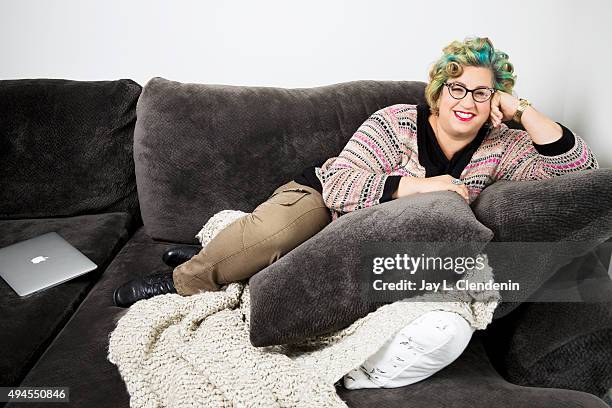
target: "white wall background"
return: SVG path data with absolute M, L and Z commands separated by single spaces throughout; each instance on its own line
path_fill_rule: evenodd
M 595 153 L 602 167 L 612 167 L 612 82 L 610 78 L 612 63 L 612 0 L 515 0 L 509 3 L 480 0 L 395 1 L 391 0 L 312 0 L 299 2 L 283 0 L 187 1 L 103 0 L 0 0 L 0 79 L 35 78 L 62 78 L 84 80 L 134 79 L 142 85 L 155 76 L 186 82 L 260 86 L 309 87 L 362 79 L 395 80 L 427 80 L 428 67 L 440 56 L 442 47 L 453 40 L 477 35 L 490 37 L 496 47 L 508 53 L 517 73 L 516 93 L 531 100 L 540 111 L 563 123 L 585 138 Z

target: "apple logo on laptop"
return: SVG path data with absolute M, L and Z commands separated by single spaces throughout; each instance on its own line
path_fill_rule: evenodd
M 42 256 L 38 256 L 32 259 L 31 260 L 32 263 L 37 264 L 44 261 L 48 259 L 49 257 Z

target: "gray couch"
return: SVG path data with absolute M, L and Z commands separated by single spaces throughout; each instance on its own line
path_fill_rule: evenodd
M 123 310 L 113 305 L 112 292 L 120 283 L 137 276 L 170 269 L 161 262 L 162 252 L 178 244 L 196 244 L 195 234 L 212 214 L 226 208 L 249 212 L 278 186 L 293 178 L 304 167 L 337 154 L 360 124 L 373 112 L 390 104 L 423 102 L 423 83 L 407 81 L 359 81 L 305 89 L 183 84 L 154 77 L 143 89 L 133 81 L 84 82 L 57 80 L 0 81 L 0 160 L 3 166 L 0 184 L 0 247 L 55 230 L 100 266 L 95 272 L 22 300 L 0 280 L 0 386 L 70 386 L 70 407 L 129 407 L 129 396 L 116 367 L 106 360 L 108 338 Z M 477 331 L 460 359 L 426 380 L 404 388 L 348 391 L 338 386 L 338 394 L 352 407 L 607 407 L 601 398 L 611 385 L 610 365 L 600 363 L 611 355 L 612 304 L 524 303 L 493 322 L 486 331 Z M 537 323 L 543 319 L 570 330 L 543 332 Z

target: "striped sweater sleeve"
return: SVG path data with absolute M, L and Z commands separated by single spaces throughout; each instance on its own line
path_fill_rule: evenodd
M 345 213 L 372 206 L 391 199 L 391 195 L 397 188 L 401 176 L 389 176 L 391 172 L 397 168 L 401 161 L 401 143 L 399 139 L 399 125 L 392 106 L 381 109 L 372 114 L 357 130 L 337 157 L 330 158 L 321 166 L 322 186 L 323 190 L 322 195 L 327 207 L 338 212 Z
M 506 128 L 502 129 L 500 137 L 504 142 L 505 146 L 496 175 L 496 180 L 533 180 L 546 179 L 565 174 L 583 170 L 599 168 L 597 160 L 584 140 L 559 123 L 563 131 L 562 139 L 552 143 L 542 145 L 534 144 L 529 135 L 526 131 Z

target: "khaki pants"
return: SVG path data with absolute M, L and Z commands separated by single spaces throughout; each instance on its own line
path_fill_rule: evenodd
M 205 290 L 219 290 L 221 286 L 236 281 L 247 279 L 272 263 L 314 235 L 331 222 L 331 215 L 319 191 L 291 180 L 274 191 L 272 195 L 249 214 L 236 220 L 225 227 L 196 255 L 188 261 L 176 267 L 173 272 L 173 281 L 178 294 L 185 295 L 195 294 Z

